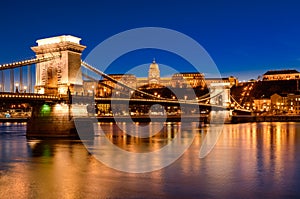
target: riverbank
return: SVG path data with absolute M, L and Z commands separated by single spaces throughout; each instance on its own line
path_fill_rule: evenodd
M 231 124 L 232 123 L 240 123 L 257 122 L 300 122 L 300 115 L 275 115 L 257 116 L 251 116 L 243 115 L 240 115 L 236 116 L 232 116 Z
M 126 116 L 116 116 L 114 117 L 110 116 L 106 116 L 96 117 L 97 121 L 100 122 L 135 122 L 140 122 L 144 123 L 151 122 L 192 122 L 199 121 L 199 117 L 195 115 L 196 116 L 168 116 L 167 118 L 163 116 L 130 116 L 132 117 Z M 238 123 L 259 122 L 300 122 L 300 115 L 290 115 L 258 116 L 243 115 L 239 115 L 237 116 L 232 116 L 231 120 L 232 121 L 228 123 Z M 31 118 L 0 118 L 0 123 L 22 123 L 26 122 Z M 200 118 L 200 122 L 207 123 L 209 123 L 209 117 L 207 116 L 201 116 Z
M 199 116 L 197 115 L 185 116 L 175 115 L 173 116 L 150 116 L 152 117 L 146 116 L 117 116 L 113 117 L 111 116 L 107 116 L 97 117 L 97 120 L 100 122 L 145 122 L 145 123 L 148 122 L 192 122 L 199 121 Z M 208 116 L 200 116 L 200 122 L 208 123 Z
M 28 118 L 0 118 L 0 123 L 6 123 L 10 122 L 11 123 L 23 123 L 28 121 L 30 119 Z

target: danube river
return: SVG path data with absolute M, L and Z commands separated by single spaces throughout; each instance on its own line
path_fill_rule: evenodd
M 228 124 L 224 125 L 223 131 L 212 151 L 205 158 L 199 159 L 199 151 L 204 138 L 207 134 L 209 127 L 194 128 L 192 124 L 188 128 L 179 123 L 165 123 L 163 133 L 150 139 L 144 139 L 140 142 L 132 137 L 124 137 L 115 124 L 97 124 L 96 128 L 102 128 L 114 144 L 126 150 L 142 153 L 166 145 L 172 141 L 173 134 L 180 128 L 185 128 L 186 133 L 196 133 L 193 143 L 183 155 L 172 164 L 164 168 L 152 172 L 140 173 L 130 173 L 118 171 L 105 165 L 96 159 L 85 147 L 80 140 L 53 140 L 47 141 L 27 140 L 25 136 L 26 124 L 0 124 L 0 199 L 11 198 L 273 198 L 300 198 L 300 123 L 260 123 Z M 128 159 L 128 164 L 149 164 L 146 162 L 136 162 Z M 154 122 L 149 126 L 156 126 Z M 126 123 L 121 125 L 126 127 Z M 162 136 L 165 132 L 167 136 Z

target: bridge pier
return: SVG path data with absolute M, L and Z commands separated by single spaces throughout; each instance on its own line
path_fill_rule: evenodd
M 40 103 L 42 104 L 37 104 L 33 106 L 32 113 L 31 117 L 27 123 L 27 128 L 26 137 L 30 139 L 56 138 L 69 138 L 74 139 L 72 138 L 78 139 L 79 137 L 76 128 L 75 124 L 74 117 L 81 117 L 79 116 L 86 117 L 87 115 L 87 110 L 86 105 L 72 104 L 63 104 L 65 103 L 58 104 Z M 89 131 L 92 129 L 86 129 Z
M 231 123 L 232 119 L 232 110 L 211 110 L 210 114 L 209 115 L 209 122 L 213 124 L 214 123 L 220 124 L 223 123 Z
M 36 79 L 35 92 L 40 94 L 63 95 L 70 95 L 75 93 L 79 93 L 82 89 L 81 55 L 86 46 L 80 44 L 80 38 L 69 35 L 59 36 L 37 40 L 37 46 L 31 48 L 35 52 L 38 59 L 47 58 L 51 58 L 50 60 L 36 63 Z M 80 123 L 87 128 L 87 131 L 91 132 L 90 126 L 92 126 L 85 117 L 87 116 L 87 110 L 86 105 L 75 104 L 70 101 L 65 103 L 51 102 L 53 103 L 37 104 L 33 104 L 32 116 L 27 124 L 27 137 L 30 138 L 64 137 L 69 138 L 79 138 L 75 125 L 74 117 L 84 117 L 80 121 L 76 121 L 76 124 Z M 31 89 L 31 84 L 29 84 L 27 89 Z M 27 79 L 31 79 L 30 75 Z

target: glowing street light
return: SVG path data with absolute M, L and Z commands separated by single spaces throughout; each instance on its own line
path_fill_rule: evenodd
M 23 87 L 24 93 L 26 93 L 27 86 L 25 86 Z
M 94 91 L 95 93 L 94 88 L 95 88 L 93 84 L 92 86 L 92 93 L 94 96 Z
M 16 89 L 16 93 L 19 93 L 18 86 L 19 88 L 19 83 L 15 83 Z
M 104 97 L 106 97 L 106 92 L 107 90 L 104 86 L 103 93 Z

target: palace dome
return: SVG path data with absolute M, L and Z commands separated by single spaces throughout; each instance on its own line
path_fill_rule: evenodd
M 149 69 L 151 70 L 155 69 L 153 70 L 159 70 L 159 66 L 158 65 L 155 61 L 154 59 L 153 62 L 150 64 Z
M 148 74 L 148 78 L 149 84 L 158 84 L 159 82 L 160 76 L 160 72 L 158 64 L 155 62 L 155 58 L 151 64 L 150 63 Z

